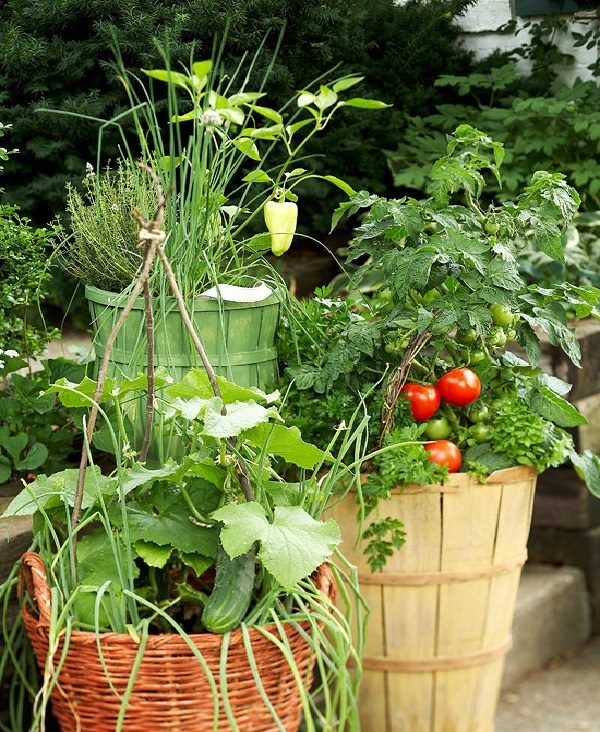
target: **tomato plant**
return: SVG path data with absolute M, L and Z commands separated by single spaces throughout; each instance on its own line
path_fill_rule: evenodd
M 450 473 L 457 472 L 461 466 L 462 460 L 461 454 L 456 444 L 446 439 L 442 439 L 427 444 L 424 446 L 429 455 L 429 460 L 436 463 L 447 466 Z
M 447 372 L 439 379 L 436 385 L 443 400 L 454 406 L 462 407 L 470 404 L 479 397 L 481 390 L 481 384 L 479 378 L 475 372 L 468 368 L 464 367 Z
M 422 385 L 414 383 L 408 383 L 403 386 L 401 391 L 410 402 L 411 408 L 411 412 L 415 420 L 420 422 L 429 420 L 435 414 L 439 407 L 441 402 L 440 394 L 437 388 L 431 385 Z

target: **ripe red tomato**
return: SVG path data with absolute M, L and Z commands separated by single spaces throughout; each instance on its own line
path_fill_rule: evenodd
M 481 385 L 478 375 L 471 370 L 463 367 L 448 372 L 439 379 L 436 385 L 443 400 L 452 405 L 460 407 L 468 405 L 474 401 L 479 397 L 481 390 Z
M 446 440 L 438 440 L 425 445 L 424 446 L 429 453 L 429 460 L 436 463 L 447 466 L 450 473 L 457 472 L 461 466 L 462 460 L 460 452 L 458 448 L 453 442 Z
M 401 388 L 401 393 L 405 393 L 407 398 L 410 402 L 411 408 L 411 412 L 415 420 L 420 422 L 429 420 L 433 416 L 440 406 L 441 400 L 440 394 L 435 386 L 429 385 L 421 385 L 413 383 L 408 383 Z

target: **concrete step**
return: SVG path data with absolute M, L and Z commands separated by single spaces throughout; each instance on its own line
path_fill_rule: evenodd
M 527 675 L 541 668 L 552 659 L 581 646 L 591 637 L 591 619 L 589 599 L 583 571 L 574 567 L 559 567 L 531 564 L 524 568 L 518 594 L 513 627 L 513 647 L 507 656 L 503 681 L 503 690 L 509 690 Z
M 541 670 L 532 673 L 510 691 L 501 696 L 496 717 L 496 732 L 598 732 L 600 728 L 600 652 L 600 638 L 596 637 L 580 648 L 554 660 Z

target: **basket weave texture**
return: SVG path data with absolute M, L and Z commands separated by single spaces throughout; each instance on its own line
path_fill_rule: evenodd
M 213 696 L 208 680 L 198 660 L 182 637 L 175 633 L 150 635 L 135 681 L 122 726 L 123 732 L 148 732 L 152 730 L 185 730 L 189 732 L 207 732 L 233 729 L 221 704 L 222 690 L 219 679 L 220 661 L 223 636 L 209 633 L 193 634 L 189 636 L 205 660 L 219 690 L 218 722 L 215 728 Z M 139 647 L 128 634 L 75 631 L 71 635 L 65 661 L 51 695 L 53 710 L 63 732 L 115 732 L 121 703 Z M 230 633 L 226 670 L 227 697 L 240 732 L 274 732 L 280 729 L 264 702 L 252 673 L 240 629 Z M 249 628 L 249 634 L 259 676 L 266 694 L 287 732 L 298 731 L 302 710 L 299 690 L 290 667 L 279 647 L 255 628 Z M 38 610 L 24 603 L 22 616 L 40 671 L 44 672 L 49 646 L 51 596 L 43 561 L 37 553 L 29 552 L 22 557 L 21 580 Z M 314 657 L 300 629 L 310 635 L 310 625 L 305 622 L 296 627 L 284 624 L 289 646 L 306 689 L 311 685 Z M 328 565 L 320 565 L 313 578 L 317 588 L 333 602 L 336 592 L 333 576 Z M 61 639 L 53 655 L 53 670 L 59 664 L 64 646 Z M 99 642 L 111 682 L 118 695 L 111 689 L 99 658 Z M 263 627 L 279 641 L 282 637 L 274 624 Z

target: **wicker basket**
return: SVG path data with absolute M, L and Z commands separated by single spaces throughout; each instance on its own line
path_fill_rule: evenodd
M 183 638 L 174 633 L 149 636 L 122 726 L 123 732 L 147 732 L 157 730 L 207 732 L 232 729 L 221 704 L 216 728 L 214 724 L 213 694 L 201 665 Z M 139 646 L 126 634 L 73 631 L 66 658 L 52 693 L 53 712 L 59 721 L 62 732 L 114 732 L 120 709 L 120 697 L 125 691 Z M 264 702 L 255 681 L 247 656 L 241 630 L 230 633 L 226 675 L 227 693 L 234 718 L 241 732 L 266 732 L 280 730 Z M 255 628 L 250 628 L 249 633 L 260 679 L 269 699 L 287 732 L 295 732 L 299 727 L 302 710 L 299 690 L 290 667 L 278 647 Z M 44 669 L 49 649 L 50 593 L 44 564 L 39 555 L 29 552 L 22 557 L 21 580 L 38 610 L 25 604 L 22 611 L 23 620 L 40 669 Z M 314 656 L 299 630 L 287 625 L 286 635 L 299 672 L 307 688 L 311 685 Z M 223 636 L 206 633 L 189 636 L 204 658 L 220 689 L 219 670 Z M 328 565 L 320 565 L 314 576 L 316 587 L 333 602 L 336 590 L 332 573 Z M 100 643 L 112 685 L 119 696 L 112 691 L 99 659 L 97 642 Z M 53 664 L 58 664 L 64 646 L 61 640 L 53 656 Z M 279 639 L 279 630 L 273 625 L 264 627 Z M 302 623 L 303 632 L 310 633 L 309 623 Z
M 358 566 L 361 592 L 370 608 L 361 690 L 360 711 L 363 732 L 492 732 L 505 655 L 511 645 L 511 629 L 521 568 L 526 558 L 526 547 L 536 480 L 533 468 L 515 467 L 493 473 L 486 484 L 480 484 L 472 474 L 453 474 L 444 485 L 412 486 L 393 491 L 390 500 L 379 505 L 380 515 L 398 518 L 406 525 L 407 545 L 393 555 L 381 572 L 371 573 L 361 548 L 354 543 L 356 532 L 356 503 L 352 495 L 335 506 L 330 515 L 337 520 L 345 540 L 346 556 Z

